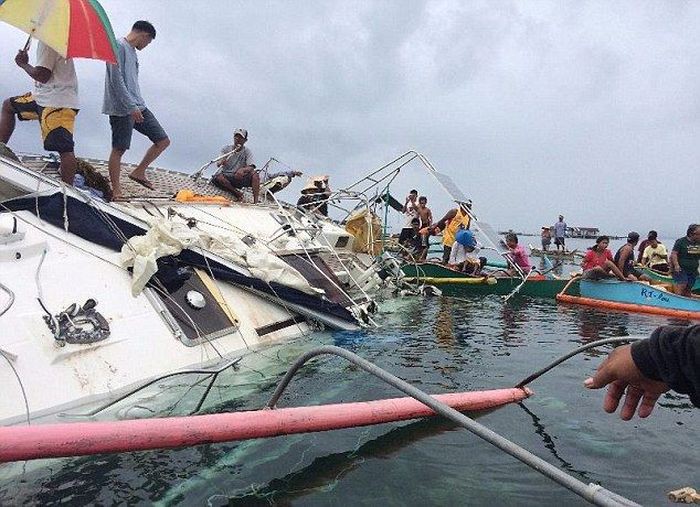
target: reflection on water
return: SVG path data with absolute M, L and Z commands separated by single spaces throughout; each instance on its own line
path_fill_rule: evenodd
M 226 497 L 224 502 L 218 505 L 237 505 L 246 506 L 262 500 L 279 505 L 288 505 L 294 499 L 308 494 L 313 491 L 328 491 L 346 476 L 369 460 L 383 460 L 388 459 L 405 447 L 416 443 L 423 439 L 436 436 L 443 432 L 455 429 L 455 424 L 441 419 L 427 419 L 393 429 L 374 439 L 368 441 L 351 450 L 327 455 L 316 458 L 308 465 L 281 478 L 275 478 L 265 485 L 255 487 L 231 497 Z M 216 497 L 216 503 L 220 502 L 224 497 Z
M 438 419 L 228 444 L 205 445 L 187 449 L 148 452 L 0 466 L 0 505 L 67 503 L 78 505 L 125 503 L 269 505 L 391 505 L 464 504 L 555 505 L 577 501 L 571 494 L 465 431 Z M 259 408 L 265 403 L 289 363 L 314 344 L 333 343 L 343 346 L 430 393 L 507 387 L 583 343 L 607 337 L 646 334 L 669 320 L 660 317 L 619 313 L 559 305 L 550 300 L 516 297 L 505 303 L 500 296 L 477 298 L 393 299 L 383 306 L 382 329 L 316 335 L 308 340 L 261 351 L 245 361 L 237 374 L 221 378 L 205 411 Z M 650 420 L 625 423 L 601 410 L 603 393 L 586 391 L 580 384 L 599 364 L 604 350 L 575 357 L 534 382 L 535 395 L 520 406 L 509 406 L 481 416 L 480 422 L 586 482 L 598 482 L 616 492 L 645 503 L 663 503 L 665 491 L 696 482 L 700 459 L 697 452 L 697 413 L 683 396 L 666 395 Z M 307 365 L 293 381 L 280 406 L 295 406 L 396 397 L 397 391 L 349 364 L 334 358 L 321 358 Z
M 541 419 L 525 406 L 524 402 L 517 405 L 524 410 L 531 418 L 535 433 L 541 437 L 546 448 L 555 459 L 555 461 L 559 463 L 563 469 L 578 476 L 588 482 L 591 482 L 590 474 L 582 470 L 576 469 L 573 465 L 563 458 L 561 457 L 556 448 L 555 439 L 548 433 L 544 424 L 542 424 Z
M 458 303 L 450 298 L 440 298 L 438 305 L 439 307 L 434 323 L 434 332 L 438 345 L 443 346 L 454 346 L 456 343 L 454 332 L 453 315 L 454 310 L 453 306 Z

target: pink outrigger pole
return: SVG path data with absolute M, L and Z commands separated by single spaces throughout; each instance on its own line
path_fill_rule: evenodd
M 251 411 L 194 416 L 103 422 L 83 422 L 0 428 L 0 462 L 14 461 L 176 448 L 212 443 L 225 442 L 340 429 L 414 419 L 436 415 L 434 411 L 419 401 L 408 397 L 372 401 Z M 434 395 L 433 398 L 461 412 L 483 411 L 523 400 L 531 394 L 526 388 L 508 388 L 495 390 Z

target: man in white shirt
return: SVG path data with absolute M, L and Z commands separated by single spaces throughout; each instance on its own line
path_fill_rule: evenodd
M 468 229 L 459 229 L 455 235 L 455 241 L 450 252 L 448 266 L 467 273 L 475 275 L 479 273 L 485 264 L 485 260 L 478 257 L 481 249 L 472 231 Z
M 558 252 L 561 248 L 564 253 L 566 252 L 565 241 L 567 226 L 566 222 L 564 222 L 564 216 L 559 214 L 558 221 L 553 225 L 554 233 L 554 242 Z
M 79 106 L 77 77 L 72 59 L 65 58 L 39 40 L 37 48 L 36 66 L 29 65 L 28 50 L 20 50 L 15 58 L 16 64 L 35 80 L 34 92 L 6 99 L 3 103 L 0 115 L 0 143 L 7 143 L 15 129 L 15 115 L 20 121 L 39 120 L 45 150 L 58 152 L 61 160 L 61 176 L 64 182 L 72 184 L 77 164 L 74 152 L 74 141 L 73 137 L 75 121 Z
M 412 224 L 413 219 L 418 218 L 418 208 L 417 204 L 418 194 L 418 190 L 412 189 L 406 197 L 402 212 L 403 212 L 405 218 L 405 222 L 399 237 L 399 244 L 403 243 L 412 236 L 413 229 Z

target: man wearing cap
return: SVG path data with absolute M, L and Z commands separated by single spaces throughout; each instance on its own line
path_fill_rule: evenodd
M 134 23 L 130 32 L 123 38 L 117 41 L 117 64 L 106 64 L 105 86 L 102 113 L 108 115 L 112 134 L 112 150 L 110 154 L 108 165 L 114 200 L 122 198 L 120 181 L 121 161 L 122 156 L 130 147 L 132 135 L 134 130 L 149 138 L 153 145 L 149 147 L 140 163 L 129 175 L 130 179 L 151 190 L 155 189 L 145 174 L 146 169 L 170 144 L 169 138 L 155 116 L 147 107 L 141 95 L 138 79 L 139 65 L 136 51 L 145 49 L 156 37 L 156 30 L 150 22 L 141 20 Z
M 214 175 L 213 183 L 219 187 L 231 193 L 238 200 L 243 200 L 242 188 L 252 188 L 254 204 L 258 202 L 260 189 L 260 178 L 257 172 L 251 151 L 245 146 L 248 136 L 247 129 L 239 128 L 234 131 L 233 144 L 224 146 L 221 151 L 224 156 L 217 164 L 221 169 Z
M 480 248 L 472 231 L 468 229 L 459 229 L 455 235 L 455 240 L 450 250 L 450 255 L 448 265 L 449 266 L 469 274 L 478 274 L 486 263 L 486 258 L 477 258 Z
M 565 244 L 565 240 L 567 225 L 564 221 L 564 216 L 559 214 L 558 221 L 554 225 L 554 242 L 557 248 L 557 252 L 561 248 L 564 253 L 566 251 Z
M 634 267 L 635 256 L 634 255 L 634 250 L 639 240 L 639 234 L 633 231 L 628 234 L 626 244 L 621 247 L 616 253 L 614 257 L 614 261 L 616 265 L 620 270 L 625 278 L 629 280 L 643 280 L 650 281 L 649 277 L 643 274 Z

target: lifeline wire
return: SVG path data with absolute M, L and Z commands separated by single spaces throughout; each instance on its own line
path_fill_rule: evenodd
M 25 411 L 27 426 L 31 426 L 30 417 L 30 412 L 27 395 L 22 381 L 20 376 L 18 372 L 12 363 L 11 359 L 8 357 L 4 351 L 0 349 L 0 355 L 5 359 L 12 370 L 14 374 L 17 379 L 22 394 L 25 407 Z
M 628 336 L 624 337 L 617 337 L 597 340 L 580 347 L 557 359 L 543 368 L 522 380 L 514 386 L 519 388 L 523 387 L 572 357 L 590 349 L 609 344 L 616 344 L 632 342 L 647 338 L 643 336 Z

